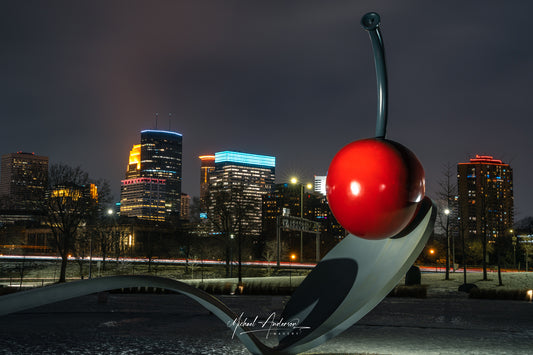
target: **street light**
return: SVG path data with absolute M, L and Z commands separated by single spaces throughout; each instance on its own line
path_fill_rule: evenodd
M 447 207 L 444 211 L 444 213 L 446 216 L 446 223 L 445 228 L 447 244 L 446 253 L 446 271 L 445 280 L 449 280 L 450 260 L 450 248 L 449 227 L 449 217 L 450 211 Z
M 510 229 L 511 236 L 513 248 L 513 264 L 515 269 L 517 269 L 516 258 L 516 252 L 517 238 L 514 234 L 514 230 L 512 229 Z
M 432 247 L 430 250 L 429 248 L 429 253 L 431 256 L 435 256 L 435 252 L 436 253 L 434 249 Z M 438 268 L 437 267 L 436 256 L 434 261 L 435 261 L 436 272 L 438 272 Z
M 292 260 L 293 262 L 296 258 L 296 256 L 294 253 L 290 255 L 290 260 L 289 277 L 289 286 L 292 287 Z
M 303 214 L 303 199 L 304 185 L 300 183 L 300 218 L 304 219 Z M 301 230 L 300 233 L 300 263 L 304 262 L 303 261 L 303 230 Z M 298 184 L 298 180 L 296 177 L 292 177 L 290 181 L 293 185 L 294 185 Z M 312 184 L 309 183 L 305 186 L 309 189 L 312 189 Z
M 233 277 L 233 246 L 234 234 L 230 234 L 230 277 Z

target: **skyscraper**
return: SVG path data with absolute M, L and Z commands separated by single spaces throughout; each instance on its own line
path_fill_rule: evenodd
M 133 217 L 157 221 L 164 221 L 168 215 L 166 205 L 167 198 L 165 185 L 167 180 L 154 178 L 138 177 L 140 178 L 126 179 L 121 181 L 121 197 L 120 214 L 124 216 Z
M 36 208 L 35 203 L 43 198 L 47 187 L 48 177 L 48 157 L 35 155 L 34 153 L 17 152 L 8 154 L 2 156 L 1 165 L 0 190 L 0 196 L 8 199 L 12 208 L 26 210 L 31 210 Z
M 272 240 L 276 237 L 277 219 L 278 216 L 289 216 L 300 217 L 300 203 L 303 203 L 303 218 L 320 223 L 320 228 L 321 234 L 320 238 L 322 250 L 328 250 L 345 236 L 345 232 L 341 225 L 335 219 L 330 209 L 325 196 L 318 192 L 313 192 L 307 191 L 301 195 L 300 185 L 289 183 L 283 183 L 281 184 L 275 184 L 270 192 L 263 197 L 262 234 L 267 240 Z M 300 241 L 300 232 L 290 231 L 283 231 L 283 240 L 287 242 L 290 250 L 296 251 L 301 248 Z M 303 241 L 303 249 L 304 259 L 312 259 L 315 255 L 315 239 L 306 236 Z
M 143 130 L 141 134 L 141 144 L 134 145 L 130 153 L 126 174 L 126 179 L 121 182 L 121 214 L 132 217 L 154 220 L 165 220 L 173 216 L 179 216 L 181 205 L 182 153 L 182 135 L 176 132 L 156 130 Z
M 458 163 L 458 193 L 459 215 L 461 220 L 469 235 L 492 238 L 508 234 L 513 225 L 514 213 L 513 180 L 512 168 L 507 164 L 490 156 L 477 156 L 466 163 Z
M 181 206 L 180 215 L 181 219 L 188 220 L 190 219 L 190 198 L 189 194 L 181 193 Z
M 275 181 L 275 157 L 231 151 L 215 152 L 215 169 L 211 172 L 209 193 L 210 199 L 208 217 L 214 218 L 217 203 L 225 203 L 241 209 L 242 213 L 240 216 L 232 216 L 233 221 L 237 222 L 241 229 L 234 232 L 240 232 L 244 235 L 257 236 L 261 234 L 262 196 L 270 191 Z M 217 193 L 228 193 L 230 198 L 227 202 L 217 200 Z
M 138 144 L 133 146 L 130 152 L 129 158 L 129 162 L 127 168 L 126 175 L 126 179 L 131 179 L 140 177 L 141 165 L 141 144 Z
M 215 155 L 203 155 L 198 157 L 201 161 L 200 182 L 200 204 L 201 212 L 207 212 L 208 201 L 209 197 L 209 178 L 211 173 L 215 168 Z

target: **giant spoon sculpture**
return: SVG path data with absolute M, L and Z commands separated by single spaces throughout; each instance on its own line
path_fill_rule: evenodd
M 296 354 L 320 345 L 350 327 L 378 304 L 400 280 L 421 252 L 433 228 L 436 210 L 430 199 L 424 196 L 424 172 L 416 156 L 406 148 L 398 143 L 385 139 L 387 116 L 387 82 L 382 37 L 379 29 L 380 19 L 377 13 L 369 13 L 362 17 L 362 27 L 369 32 L 373 47 L 378 86 L 378 109 L 376 137 L 353 142 L 340 150 L 331 163 L 326 183 L 328 200 L 333 212 L 341 224 L 351 233 L 345 238 L 322 259 L 292 295 L 282 314 L 284 320 L 298 320 L 299 332 L 289 332 L 279 338 L 279 345 L 268 348 L 250 329 L 236 324 L 235 334 L 252 354 Z M 108 290 L 131 287 L 157 287 L 175 291 L 194 299 L 226 324 L 230 324 L 239 317 L 215 297 L 179 281 L 151 276 L 113 276 L 50 286 L 4 296 L 0 300 L 0 315 L 11 313 L 58 301 Z

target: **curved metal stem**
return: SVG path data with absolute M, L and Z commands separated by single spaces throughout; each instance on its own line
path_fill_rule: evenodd
M 372 12 L 364 15 L 361 22 L 363 28 L 368 31 L 372 44 L 373 49 L 377 83 L 377 93 L 378 97 L 377 110 L 376 133 L 376 138 L 385 138 L 386 134 L 388 107 L 388 84 L 384 48 L 382 35 L 379 28 L 380 22 L 380 16 L 376 13 Z

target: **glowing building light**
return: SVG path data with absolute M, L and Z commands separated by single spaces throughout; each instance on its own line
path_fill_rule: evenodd
M 275 167 L 275 162 L 276 158 L 272 156 L 261 155 L 246 153 L 230 151 L 224 151 L 215 153 L 215 164 L 220 163 L 234 163 L 251 165 L 258 166 L 271 167 Z
M 129 164 L 136 164 L 136 169 L 139 170 L 140 170 L 141 166 L 141 145 L 139 144 L 135 145 L 134 145 L 130 152 L 129 160 Z
M 142 133 L 140 134 L 145 133 L 160 133 L 165 134 L 176 135 L 181 137 L 183 135 L 177 132 L 170 131 L 158 130 L 144 130 L 140 132 Z

